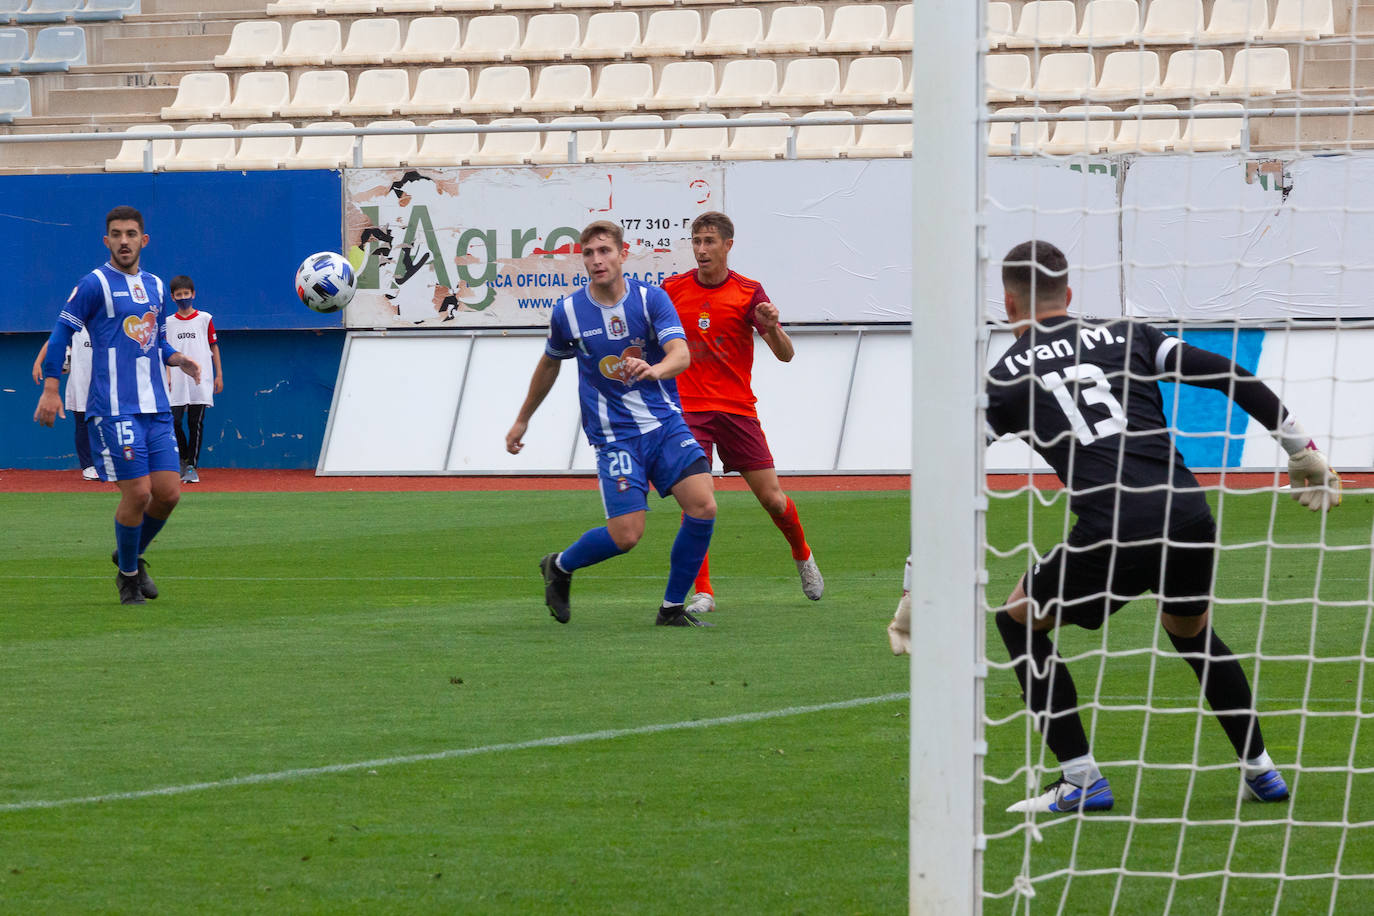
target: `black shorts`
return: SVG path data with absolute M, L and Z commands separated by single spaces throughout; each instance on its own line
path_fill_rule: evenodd
M 1110 615 L 1146 591 L 1157 594 L 1160 612 L 1180 616 L 1200 616 L 1210 609 L 1216 541 L 1216 526 L 1210 515 L 1176 529 L 1163 541 L 1113 543 L 1076 537 L 1072 531 L 1066 544 L 1057 546 L 1027 574 L 1027 592 L 1042 615 L 1057 616 L 1060 623 L 1071 623 L 1087 629 L 1099 629 Z

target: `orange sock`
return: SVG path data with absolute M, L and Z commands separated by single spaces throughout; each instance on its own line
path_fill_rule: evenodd
M 714 595 L 713 587 L 710 580 L 709 565 L 709 553 L 704 558 L 699 572 L 695 580 L 694 589 L 697 592 L 703 592 Z
M 797 561 L 804 561 L 812 554 L 805 537 L 804 531 L 799 519 L 793 500 L 788 496 L 784 513 L 780 516 L 770 516 L 775 524 L 784 535 L 791 548 L 793 559 Z

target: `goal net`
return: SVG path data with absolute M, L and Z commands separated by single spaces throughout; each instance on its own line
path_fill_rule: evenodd
M 965 680 L 950 645 L 916 647 L 936 606 L 962 607 L 969 590 L 919 555 L 966 531 L 975 538 L 975 632 L 926 632 L 974 646 L 973 674 L 939 702 L 974 704 L 964 771 L 973 770 L 972 900 L 946 906 L 921 861 L 940 842 L 921 821 L 937 806 L 921 782 L 952 777 L 928 759 L 934 714 L 918 712 L 939 677 L 913 671 L 912 912 L 1191 914 L 1374 912 L 1374 698 L 1369 684 L 1374 597 L 1369 469 L 1374 462 L 1374 144 L 1374 110 L 1361 107 L 1373 83 L 1374 9 L 1348 0 L 1085 0 L 1013 2 L 942 14 L 916 6 L 916 135 L 947 152 L 916 151 L 916 277 L 971 267 L 965 290 L 978 314 L 926 334 L 936 294 L 914 292 L 916 392 L 942 373 L 976 404 L 954 434 L 982 442 L 986 420 L 997 439 L 970 460 L 981 472 L 955 529 L 922 514 L 944 509 L 919 478 L 934 475 L 956 490 L 928 434 L 917 433 L 913 487 L 913 666 L 936 665 L 947 680 Z M 1014 246 L 1035 238 L 1066 255 L 1070 331 L 1048 317 L 1024 331 L 1008 320 L 1002 260 Z M 1309 512 L 1288 487 L 1289 452 L 1244 395 L 1251 374 L 1266 386 L 1345 481 L 1340 507 Z M 1197 604 L 1157 600 L 1164 575 L 1202 584 L 1211 627 L 1190 635 Z M 976 216 L 935 236 L 920 221 L 971 184 Z M 1196 474 L 1216 529 L 1210 541 L 1184 524 L 1198 504 L 1187 478 L 1166 470 L 1176 454 Z M 1170 439 L 1160 481 L 1131 460 L 1150 448 L 1151 396 Z M 1028 572 L 1040 568 L 1027 623 L 1011 629 L 998 617 Z M 1115 374 L 1090 352 L 1100 328 L 1111 328 L 1120 350 Z M 974 146 L 972 178 L 946 173 L 932 190 L 930 168 L 955 169 Z M 1032 268 L 1034 300 L 1053 303 L 1055 287 Z M 951 357 L 952 341 L 977 339 L 974 358 Z M 1011 419 L 1018 382 L 1026 392 L 1022 429 Z M 978 115 L 975 131 L 953 111 L 970 100 Z M 1091 763 L 1083 764 L 1071 719 L 1079 720 Z M 935 48 L 939 29 L 975 31 Z M 1283 800 L 1266 774 L 1270 760 L 1290 796 Z M 1210 701 L 1246 701 L 1218 718 Z M 939 419 L 916 407 L 917 431 Z M 1019 680 L 1012 648 L 1031 658 Z M 956 245 L 971 245 L 977 262 L 952 255 Z M 1083 515 L 1105 512 L 1107 533 Z M 976 80 L 975 99 L 962 95 L 963 79 Z M 1191 363 L 1204 350 L 1226 362 Z M 1046 635 L 1055 655 L 1035 654 Z

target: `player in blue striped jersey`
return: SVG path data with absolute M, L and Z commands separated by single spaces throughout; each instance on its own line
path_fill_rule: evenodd
M 563 359 L 577 359 L 582 426 L 595 452 L 607 525 L 589 530 L 563 552 L 546 555 L 541 562 L 547 606 L 561 624 L 570 618 L 570 587 L 572 572 L 633 549 L 644 533 L 648 488 L 651 482 L 662 498 L 673 494 L 684 513 L 671 553 L 668 581 L 656 623 L 665 626 L 706 626 L 684 608 L 684 601 L 709 546 L 716 510 L 709 462 L 682 417 L 674 378 L 687 368 L 691 357 L 674 305 L 664 291 L 623 276 L 624 241 L 620 226 L 600 220 L 582 230 L 581 247 L 589 285 L 554 306 L 546 348 L 533 374 L 526 398 L 505 440 L 508 452 L 519 454 L 530 419 L 555 384 Z
M 168 297 L 161 279 L 140 269 L 141 252 L 148 242 L 142 215 L 133 207 L 119 206 L 107 213 L 105 241 L 111 260 L 82 278 L 73 290 L 50 337 L 42 370 L 44 386 L 34 417 L 43 426 L 53 426 L 55 416 L 65 416 L 58 390 L 62 357 L 75 332 L 85 328 L 90 336 L 93 354 L 87 413 L 93 456 L 100 479 L 116 482 L 122 497 L 115 513 L 117 584 L 122 604 L 139 604 L 158 595 L 142 555 L 176 505 L 180 497 L 179 461 L 165 382 L 165 366 L 177 366 L 194 378 L 200 378 L 199 364 L 172 348 L 164 334 Z

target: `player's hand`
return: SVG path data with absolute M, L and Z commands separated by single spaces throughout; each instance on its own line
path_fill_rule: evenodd
M 183 354 L 178 354 L 181 358 L 176 365 L 191 378 L 195 383 L 199 384 L 201 377 L 201 369 L 198 363 Z
M 215 377 L 213 390 L 215 394 L 220 394 L 223 390 L 223 381 L 222 377 Z
M 755 309 L 756 318 L 763 332 L 770 331 L 779 325 L 780 313 L 777 307 L 769 301 L 765 301 L 758 304 Z
M 1293 499 L 1313 511 L 1323 511 L 1339 506 L 1341 499 L 1341 482 L 1339 476 L 1330 468 L 1327 458 L 1316 448 L 1308 448 L 1290 457 L 1289 464 L 1289 473 Z
M 888 636 L 893 655 L 910 655 L 910 598 L 909 594 L 903 594 L 892 620 L 887 627 Z
M 510 429 L 506 435 L 506 448 L 509 453 L 513 454 L 517 454 L 523 449 L 524 445 L 522 439 L 528 427 L 528 422 L 517 420 Z
M 33 365 L 32 376 L 36 384 L 41 386 L 43 383 L 42 364 L 40 360 Z
M 653 366 L 641 358 L 635 357 L 627 357 L 622 362 L 622 367 L 626 383 L 628 385 L 644 380 L 657 378 Z
M 34 416 L 34 420 L 44 427 L 54 427 L 55 418 L 61 416 L 64 420 L 66 416 L 60 395 L 55 391 L 45 390 L 40 397 Z

